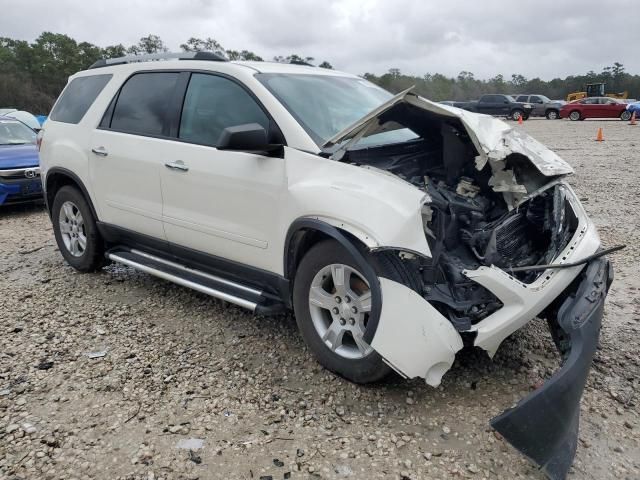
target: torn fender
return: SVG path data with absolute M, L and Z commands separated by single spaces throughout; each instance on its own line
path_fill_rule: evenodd
M 580 408 L 580 402 L 594 355 L 597 349 L 606 293 L 613 278 L 613 272 L 609 263 L 604 257 L 591 261 L 579 277 L 580 281 L 569 287 L 561 298 L 566 298 L 553 318 L 549 318 L 550 327 L 559 350 L 566 358 L 561 369 L 539 388 L 523 399 L 514 407 L 491 420 L 491 425 L 513 446 L 541 468 L 551 480 L 565 479 L 574 459 L 577 445 Z
M 380 278 L 380 286 L 383 300 L 379 323 L 371 345 L 384 359 L 388 364 L 404 377 L 411 378 L 422 377 L 430 385 L 435 387 L 439 385 L 443 376 L 451 367 L 454 361 L 456 352 L 463 347 L 462 339 L 449 321 L 416 292 L 401 284 L 385 278 Z

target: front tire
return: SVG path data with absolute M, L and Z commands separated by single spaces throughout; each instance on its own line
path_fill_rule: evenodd
M 582 119 L 581 116 L 580 112 L 575 110 L 571 112 L 568 117 L 571 121 L 577 121 Z
M 306 344 L 319 363 L 329 370 L 334 372 L 355 383 L 367 383 L 379 381 L 391 372 L 390 367 L 383 362 L 382 357 L 368 345 L 375 332 L 371 330 L 376 323 L 372 320 L 380 316 L 380 299 L 374 298 L 375 290 L 371 289 L 372 282 L 378 282 L 377 277 L 369 278 L 359 270 L 357 263 L 350 253 L 335 240 L 327 240 L 317 244 L 308 251 L 298 266 L 294 282 L 293 303 L 297 325 Z
M 624 121 L 628 121 L 631 119 L 632 115 L 630 111 L 626 110 L 624 110 L 620 115 L 620 119 Z
M 548 110 L 546 113 L 546 118 L 550 120 L 555 120 L 559 118 L 559 112 L 556 110 Z
M 509 116 L 512 120 L 517 121 L 518 121 L 521 116 L 525 121 L 524 113 L 522 110 L 516 109 L 511 112 Z
M 63 186 L 56 194 L 52 206 L 51 215 L 56 242 L 61 253 L 67 262 L 75 269 L 82 272 L 89 272 L 96 271 L 104 265 L 104 250 L 103 243 L 96 226 L 95 219 L 87 202 L 79 190 L 71 186 Z

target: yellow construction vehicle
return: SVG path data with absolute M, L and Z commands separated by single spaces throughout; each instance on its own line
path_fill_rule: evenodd
M 587 97 L 603 97 L 605 96 L 618 99 L 626 99 L 628 96 L 628 92 L 626 91 L 618 93 L 609 93 L 605 94 L 605 83 L 594 83 L 592 84 L 586 84 L 586 91 L 574 92 L 567 95 L 566 101 L 569 102 Z

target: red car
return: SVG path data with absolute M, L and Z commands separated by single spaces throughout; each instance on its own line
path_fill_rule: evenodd
M 609 97 L 589 97 L 583 99 L 574 101 L 563 106 L 560 110 L 560 118 L 568 118 L 573 121 L 582 120 L 589 118 L 619 118 L 627 122 L 631 117 L 631 113 L 626 108 L 626 104 L 616 99 Z

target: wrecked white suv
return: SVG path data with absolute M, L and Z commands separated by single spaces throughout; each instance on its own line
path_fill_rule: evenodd
M 408 378 L 423 377 L 429 385 L 438 386 L 462 346 L 479 347 L 493 356 L 503 340 L 535 317 L 546 318 L 565 361 L 558 373 L 514 408 L 493 419 L 494 428 L 553 478 L 564 478 L 575 454 L 580 397 L 597 343 L 603 305 L 612 274 L 593 225 L 564 177 L 573 172 L 570 166 L 538 142 L 497 119 L 430 102 L 408 90 L 394 96 L 359 77 L 320 68 L 259 62 L 228 62 L 212 52 L 103 60 L 70 78 L 39 137 L 43 183 L 57 243 L 66 261 L 80 271 L 95 271 L 109 259 L 265 315 L 293 308 L 304 341 L 323 366 L 355 382 L 373 382 L 394 370 Z

